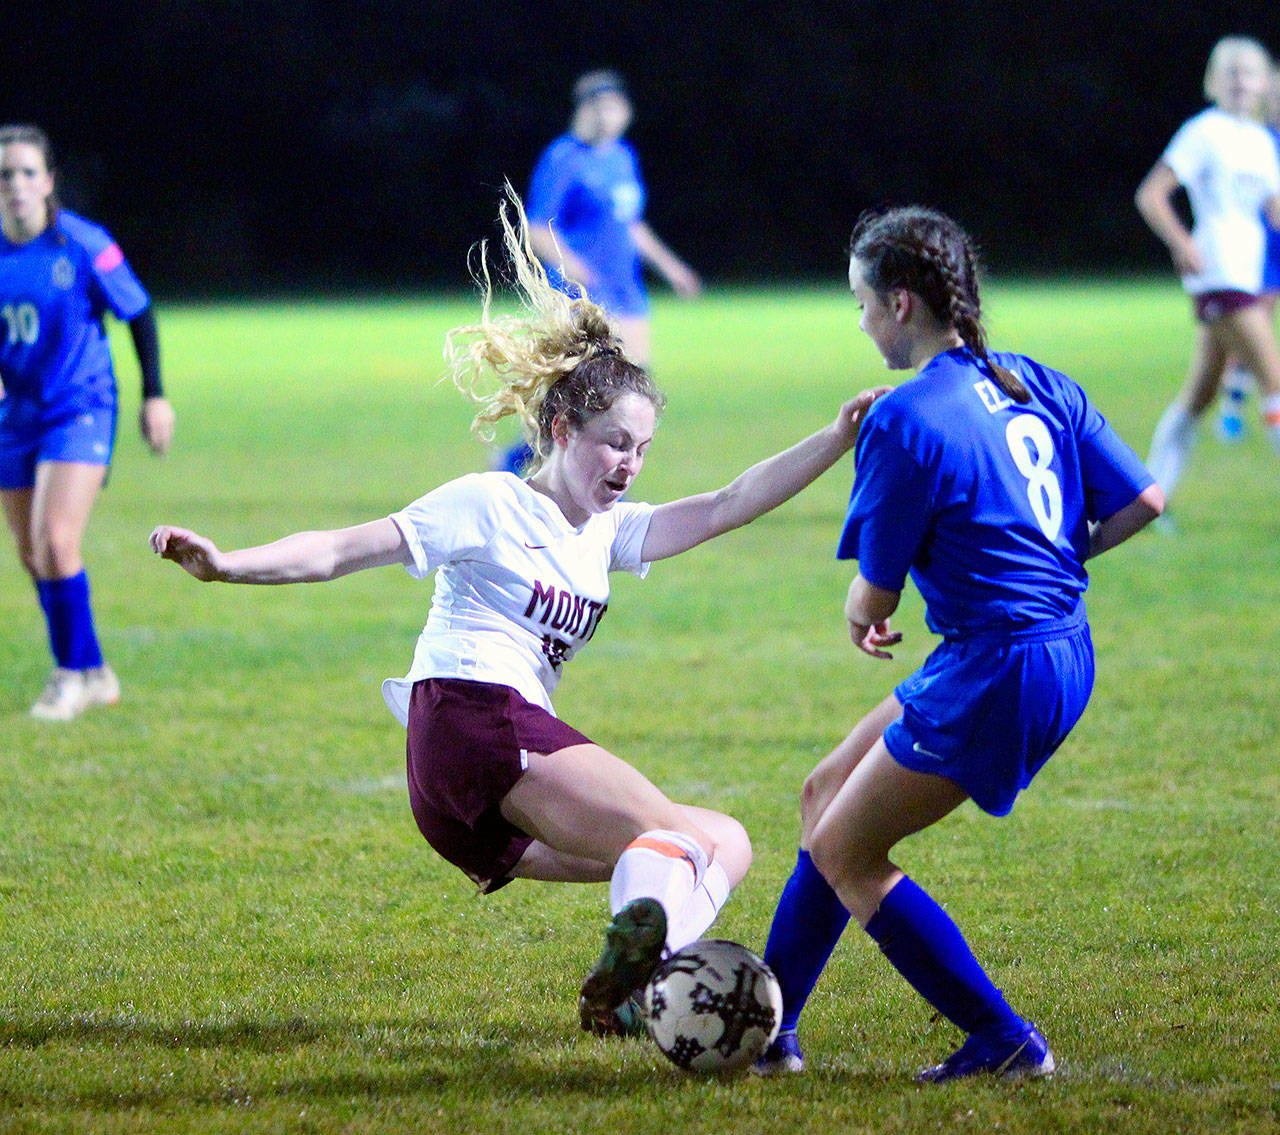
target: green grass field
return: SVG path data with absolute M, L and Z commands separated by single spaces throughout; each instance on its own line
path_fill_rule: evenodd
M 910 1074 L 957 1043 L 856 928 L 846 935 L 801 1025 L 810 1072 L 785 1082 L 686 1079 L 647 1044 L 597 1041 L 577 1031 L 575 997 L 606 917 L 606 889 L 521 883 L 483 900 L 418 837 L 403 784 L 403 734 L 381 702 L 379 680 L 406 670 L 431 589 L 392 567 L 320 585 L 261 589 L 201 585 L 146 551 L 156 522 L 189 524 L 227 547 L 384 516 L 439 482 L 486 464 L 461 397 L 436 383 L 443 330 L 473 316 L 470 300 L 164 308 L 161 330 L 179 435 L 168 460 L 145 455 L 133 425 L 137 382 L 122 339 L 124 406 L 116 466 L 86 541 L 101 636 L 126 689 L 123 703 L 69 726 L 38 725 L 25 717 L 49 667 L 35 596 L 10 549 L 0 565 L 0 1132 L 628 1132 L 1263 1132 L 1280 1130 L 1278 681 L 1280 677 L 1280 467 L 1256 428 L 1235 448 L 1206 437 L 1177 500 L 1178 536 L 1146 534 L 1096 564 L 1090 599 L 1100 678 L 1086 718 L 1006 821 L 967 808 L 900 848 L 900 863 L 949 907 L 997 982 L 1052 1041 L 1061 1071 L 1051 1082 L 917 1087 Z M 646 582 L 617 577 L 610 613 L 558 692 L 559 713 L 681 798 L 734 812 L 753 836 L 757 862 L 716 929 L 759 950 L 796 846 L 798 787 L 810 766 L 931 649 L 914 591 L 895 620 L 908 637 L 892 663 L 877 664 L 851 650 L 840 611 L 850 569 L 832 557 L 852 469 L 847 461 L 799 498 L 752 526 L 655 568 Z M 712 486 L 826 421 L 846 394 L 884 378 L 849 296 L 832 291 L 720 293 L 692 306 L 660 301 L 655 311 L 656 369 L 670 406 L 634 496 L 655 501 Z M 1074 375 L 1139 452 L 1185 369 L 1193 328 L 1174 282 L 992 285 L 988 319 L 997 344 L 1036 355 Z

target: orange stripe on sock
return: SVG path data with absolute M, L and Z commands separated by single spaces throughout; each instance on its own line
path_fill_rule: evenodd
M 697 876 L 696 866 L 690 855 L 677 845 L 672 843 L 642 836 L 631 842 L 625 850 L 638 849 L 648 849 L 668 857 L 682 860 L 686 862 Z

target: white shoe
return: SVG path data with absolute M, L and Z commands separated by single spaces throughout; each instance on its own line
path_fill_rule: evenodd
M 115 705 L 120 700 L 121 692 L 119 680 L 110 666 L 105 663 L 101 666 L 83 671 L 87 707 Z
M 82 713 L 89 703 L 85 677 L 85 672 L 57 667 L 53 670 L 40 697 L 30 709 L 30 715 L 36 719 L 46 721 L 69 721 Z

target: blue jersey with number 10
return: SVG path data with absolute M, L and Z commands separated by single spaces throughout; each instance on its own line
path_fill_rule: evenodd
M 1021 377 L 1032 397 L 1024 406 L 1006 397 L 973 354 L 962 347 L 935 357 L 919 374 L 873 404 L 862 427 L 856 450 L 857 474 L 838 550 L 838 558 L 857 558 L 864 579 L 888 591 L 901 591 L 909 572 L 926 603 L 929 629 L 948 638 L 1013 631 L 1030 623 L 1064 618 L 1076 612 L 1087 583 L 1088 522 L 1105 519 L 1129 503 L 1154 479 L 1072 380 L 1023 356 L 995 353 L 992 358 Z
M 150 302 L 118 246 L 104 229 L 62 209 L 52 225 L 32 241 L 16 245 L 0 235 L 0 376 L 6 396 L 38 403 L 50 409 L 90 409 L 114 406 L 115 384 L 103 318 L 108 309 L 123 321 L 135 318 Z

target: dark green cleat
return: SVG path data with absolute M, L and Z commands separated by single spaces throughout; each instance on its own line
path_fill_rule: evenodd
M 634 991 L 643 987 L 661 959 L 666 940 L 666 915 L 660 903 L 650 897 L 631 901 L 614 916 L 605 933 L 605 943 L 600 957 L 582 983 L 579 1006 L 581 1028 L 599 1035 L 609 1035 L 618 1033 L 616 1010 L 623 1005 Z
M 641 1038 L 647 1035 L 645 1015 L 640 1003 L 640 994 L 634 992 L 610 1014 L 607 1020 L 602 1021 L 592 1020 L 587 1028 L 596 1036 L 629 1039 Z

